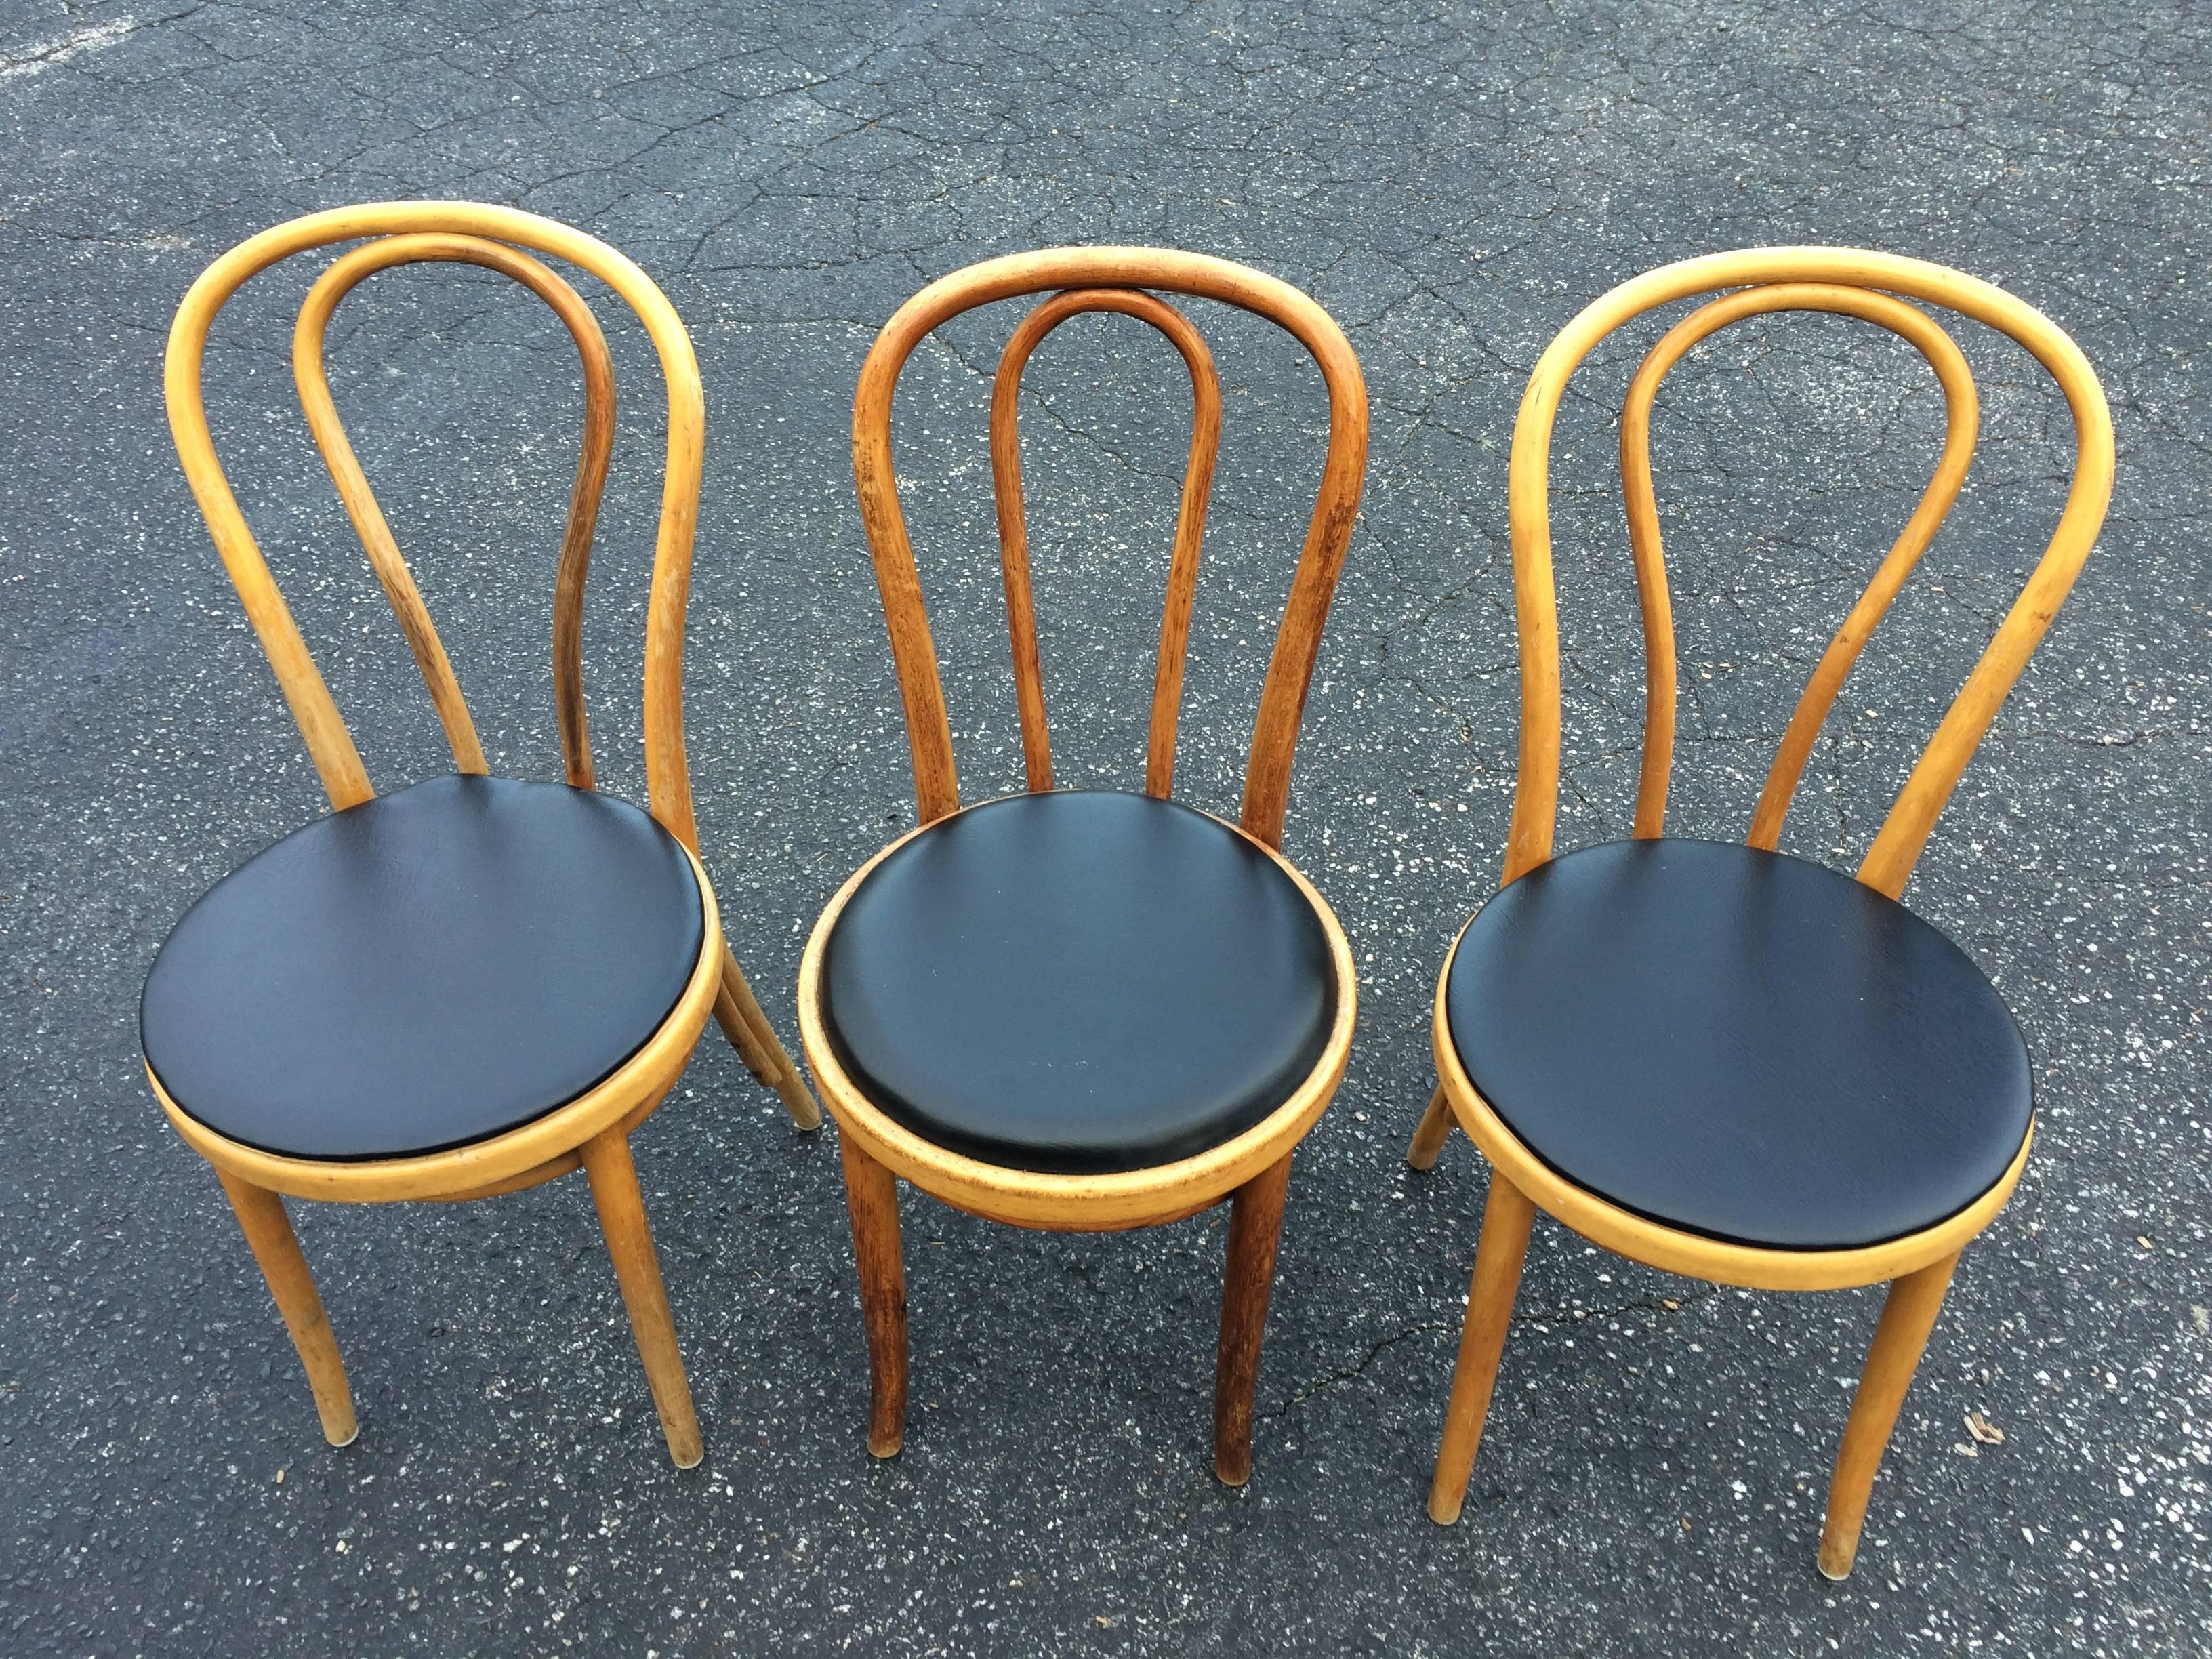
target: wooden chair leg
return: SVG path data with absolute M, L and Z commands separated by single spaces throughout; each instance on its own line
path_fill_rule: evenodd
M 908 1389 L 908 1360 L 905 1291 L 896 1176 L 847 1134 L 838 1137 L 847 1188 L 871 1369 L 871 1399 L 868 1449 L 878 1459 L 893 1457 L 901 1450 Z
M 1440 1084 L 1428 1103 L 1407 1154 L 1407 1162 L 1414 1169 L 1425 1170 L 1432 1166 L 1449 1136 L 1454 1120 L 1443 1087 Z
M 581 1147 L 582 1161 L 672 1459 L 678 1468 L 690 1468 L 702 1461 L 703 1447 L 628 1141 L 617 1127 L 597 1134 Z
M 1454 1524 L 1459 1517 L 1486 1422 L 1534 1215 L 1532 1201 L 1493 1167 L 1440 1449 L 1427 1507 L 1431 1519 L 1442 1525 Z
M 714 1006 L 715 1018 L 755 1079 L 779 1093 L 796 1126 L 804 1132 L 817 1128 L 822 1121 L 821 1109 L 767 1018 L 734 957 L 726 947 L 720 982 Z
M 1291 1164 L 1289 1154 L 1234 1192 L 1218 1349 L 1215 1403 L 1216 1474 L 1224 1484 L 1238 1487 L 1248 1480 L 1251 1462 L 1251 1415 L 1265 1322 L 1270 1299 Z
M 349 1444 L 356 1437 L 358 1425 L 342 1358 L 317 1290 L 279 1195 L 218 1170 L 217 1174 L 294 1342 L 309 1382 L 326 1441 L 335 1448 Z
M 1892 1282 L 1844 1431 L 1832 1481 L 1818 1559 L 1819 1570 L 1831 1580 L 1844 1580 L 1852 1571 L 1873 1482 L 1911 1382 L 1937 1317 L 1959 1257 L 1954 1255 Z

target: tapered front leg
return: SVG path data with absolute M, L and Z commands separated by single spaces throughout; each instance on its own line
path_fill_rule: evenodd
M 1449 1134 L 1454 1121 L 1443 1088 L 1440 1083 L 1429 1102 L 1407 1154 L 1407 1162 L 1415 1169 L 1425 1170 L 1433 1165 Z
M 1270 1299 L 1291 1164 L 1288 1154 L 1235 1191 L 1231 1202 L 1231 1217 L 1217 1360 L 1215 1431 L 1217 1475 L 1225 1485 L 1241 1486 L 1249 1476 L 1251 1415 L 1264 1328 Z
M 678 1468 L 690 1468 L 702 1461 L 703 1447 L 627 1138 L 611 1127 L 584 1144 L 580 1154 L 671 1456 Z
M 357 1433 L 357 1421 L 343 1362 L 317 1290 L 279 1195 L 217 1170 L 217 1176 L 230 1201 L 294 1342 L 307 1376 L 327 1442 L 336 1448 L 351 1443 Z
M 1533 1203 L 1493 1166 L 1442 1441 L 1428 1504 L 1429 1515 L 1439 1524 L 1452 1525 L 1459 1516 L 1486 1422 L 1534 1215 Z
M 1906 1393 L 1935 1323 L 1958 1261 L 1956 1253 L 1891 1284 L 1842 1440 L 1832 1481 L 1817 1565 L 1827 1578 L 1841 1581 L 1851 1573 L 1874 1480 Z
M 850 1133 L 842 1133 L 839 1141 L 845 1176 L 871 1369 L 870 1452 L 878 1458 L 893 1457 L 901 1450 L 908 1389 L 908 1360 L 905 1290 L 896 1177 L 890 1170 L 868 1154 Z
M 797 1127 L 805 1132 L 817 1128 L 822 1121 L 821 1109 L 763 1012 L 732 952 L 726 948 L 714 1011 L 716 1020 L 755 1079 L 779 1093 Z

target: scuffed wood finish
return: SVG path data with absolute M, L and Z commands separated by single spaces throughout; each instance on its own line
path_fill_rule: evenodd
M 1433 1166 L 1449 1135 L 1452 1121 L 1451 1112 L 1443 1088 L 1440 1085 L 1431 1097 L 1407 1154 L 1407 1162 L 1414 1169 L 1425 1170 Z
M 799 1019 L 805 1049 L 827 1108 L 838 1121 L 872 1354 L 871 1449 L 884 1456 L 898 1450 L 907 1376 L 903 1277 L 896 1252 L 896 1178 L 903 1177 L 941 1201 L 978 1218 L 1048 1231 L 1109 1231 L 1163 1224 L 1192 1217 L 1244 1190 L 1261 1197 L 1269 1179 L 1286 1176 L 1290 1153 L 1319 1119 L 1341 1080 L 1357 1016 L 1357 984 L 1348 945 L 1335 918 L 1304 878 L 1267 843 L 1247 837 L 1297 884 L 1322 920 L 1337 980 L 1338 1012 L 1319 1061 L 1288 1101 L 1252 1128 L 1203 1153 L 1149 1169 L 1099 1175 L 1042 1174 L 992 1164 L 934 1145 L 885 1115 L 856 1085 L 840 1063 L 820 1012 L 824 951 L 841 911 L 868 873 L 925 826 L 887 847 L 848 879 L 817 922 L 799 970 Z M 1221 1368 L 1232 1352 L 1256 1370 L 1257 1340 L 1267 1304 L 1249 1287 L 1258 1266 L 1260 1233 L 1248 1218 L 1231 1249 L 1231 1264 L 1245 1263 L 1243 1291 L 1224 1291 L 1222 1347 L 1217 1367 L 1217 1419 L 1242 1387 L 1249 1425 L 1249 1378 Z M 1220 1455 L 1237 1431 L 1231 1421 L 1230 1441 L 1217 1437 L 1217 1468 L 1238 1467 Z
M 871 1398 L 868 1447 L 872 1456 L 889 1459 L 902 1449 L 908 1376 L 908 1354 L 902 1248 L 895 1176 L 852 1138 L 840 1138 L 871 1372 Z
M 822 1122 L 822 1112 L 795 1064 L 775 1032 L 733 954 L 725 950 L 722 964 L 722 983 L 714 1005 L 714 1018 L 756 1079 L 776 1091 L 797 1127 L 802 1131 L 814 1131 Z
M 637 1054 L 594 1089 L 544 1116 L 503 1134 L 449 1150 L 408 1158 L 340 1162 L 283 1158 L 224 1137 L 184 1113 L 147 1066 L 149 1084 L 175 1129 L 216 1170 L 301 1353 L 327 1434 L 336 1445 L 353 1438 L 353 1418 L 341 1360 L 312 1279 L 277 1195 L 361 1202 L 416 1200 L 459 1201 L 502 1195 L 599 1164 L 592 1182 L 595 1196 L 617 1164 L 611 1147 L 622 1146 L 620 1166 L 628 1166 L 627 1136 L 653 1112 L 680 1077 L 694 1050 L 719 987 L 724 951 L 718 909 L 702 870 L 689 850 L 705 910 L 702 951 L 690 979 L 668 1018 Z M 650 1286 L 639 1278 L 636 1239 L 611 1232 L 608 1238 L 674 1460 L 683 1468 L 699 1460 L 696 1422 L 685 1439 L 682 1418 L 690 1412 L 687 1384 L 679 1407 L 671 1387 L 682 1383 L 672 1331 L 653 1328 L 666 1310 L 655 1266 Z M 653 1314 L 653 1295 L 659 1294 L 661 1315 Z
M 1288 1154 L 1236 1191 L 1233 1199 L 1218 1345 L 1215 1407 L 1216 1475 L 1224 1484 L 1237 1487 L 1246 1483 L 1250 1474 L 1252 1409 L 1266 1318 L 1272 1290 L 1291 1160 Z
M 1451 1525 L 1458 1520 L 1486 1419 L 1534 1216 L 1534 1205 L 1512 1182 L 1493 1171 L 1485 1211 L 1440 1447 L 1428 1503 L 1428 1513 L 1438 1524 Z
M 341 1355 L 318 1291 L 279 1195 L 240 1179 L 218 1167 L 216 1173 L 293 1340 L 308 1380 L 325 1438 L 333 1448 L 347 1446 L 357 1437 L 358 1425 Z
M 1272 847 L 1280 844 L 1293 750 L 1322 633 L 1352 530 L 1365 465 L 1367 412 L 1364 383 L 1356 358 L 1337 325 L 1308 295 L 1272 276 L 1224 259 L 1165 249 L 1103 246 L 1057 249 L 1005 256 L 951 274 L 917 293 L 885 323 L 864 364 L 854 402 L 853 431 L 855 479 L 901 688 L 914 769 L 919 821 L 927 825 L 958 809 L 960 799 L 949 722 L 927 611 L 898 497 L 891 447 L 891 403 L 899 373 L 917 344 L 941 324 L 972 308 L 1002 300 L 1057 289 L 1152 289 L 1212 299 L 1274 320 L 1306 346 L 1324 375 L 1330 412 L 1329 441 L 1316 503 L 1263 688 L 1248 763 L 1242 823 L 1248 832 Z
M 672 1461 L 679 1468 L 693 1468 L 703 1459 L 703 1447 L 627 1137 L 612 1129 L 593 1137 L 580 1148 L 580 1157 Z
M 1054 787 L 1033 605 L 1020 463 L 1018 405 L 1022 374 L 1032 353 L 1051 331 L 1073 315 L 1112 311 L 1138 318 L 1162 332 L 1182 355 L 1191 377 L 1194 403 L 1192 438 L 1167 581 L 1148 736 L 1145 793 L 1159 799 L 1170 797 L 1188 633 L 1210 493 L 1218 453 L 1221 404 L 1218 376 L 1204 339 L 1179 312 L 1150 295 L 1134 289 L 1090 289 L 1063 291 L 1040 303 L 1018 326 L 1003 351 L 995 377 L 990 412 L 989 444 L 1027 786 L 1033 792 Z
M 659 289 L 634 263 L 596 239 L 537 216 L 481 204 L 425 202 L 372 204 L 312 215 L 262 233 L 221 257 L 189 289 L 171 330 L 166 373 L 171 426 L 185 471 L 336 807 L 355 805 L 374 793 L 350 737 L 299 635 L 222 473 L 206 423 L 200 382 L 208 332 L 227 299 L 255 274 L 296 253 L 362 236 L 376 239 L 339 257 L 311 289 L 294 330 L 295 373 L 310 427 L 423 675 L 461 771 L 483 772 L 486 763 L 452 666 L 352 449 L 330 392 L 322 357 L 329 321 L 343 296 L 372 272 L 428 259 L 471 263 L 507 276 L 538 295 L 561 319 L 577 343 L 585 383 L 584 429 L 554 588 L 553 670 L 566 779 L 578 787 L 595 785 L 582 687 L 582 608 L 592 540 L 611 456 L 616 405 L 611 357 L 596 316 L 570 286 L 522 247 L 558 257 L 601 279 L 633 308 L 659 352 L 668 397 L 668 431 L 659 537 L 647 609 L 644 724 L 649 804 L 655 817 L 696 854 L 696 830 L 683 742 L 681 658 L 703 443 L 703 397 L 688 333 Z M 751 1003 L 753 1017 L 724 1028 L 757 1077 L 778 1091 L 799 1127 L 818 1126 L 819 1109 L 731 960 L 732 1011 Z
M 1831 1580 L 1846 1579 L 1852 1569 L 1874 1480 L 1913 1376 L 1931 1334 L 1958 1261 L 1954 1253 L 1892 1283 L 1849 1415 L 1834 1468 L 1818 1557 L 1820 1571 Z
M 1686 261 L 1629 281 L 1584 309 L 1542 355 L 1521 404 L 1508 477 L 1522 681 L 1520 769 L 1502 879 L 1507 884 L 1552 857 L 1559 764 L 1559 647 L 1547 494 L 1552 426 L 1572 371 L 1615 328 L 1659 305 L 1734 287 L 1678 324 L 1653 348 L 1632 382 L 1620 434 L 1624 487 L 1647 638 L 1646 739 L 1633 833 L 1661 835 L 1674 726 L 1674 647 L 1648 449 L 1651 405 L 1667 370 L 1702 338 L 1743 317 L 1806 308 L 1851 314 L 1893 330 L 1923 353 L 1946 392 L 1948 428 L 1938 465 L 1913 514 L 1817 664 L 1780 744 L 1753 819 L 1749 844 L 1772 849 L 1808 752 L 1858 654 L 1960 494 L 1976 440 L 1978 416 L 1972 378 L 1955 345 L 1931 318 L 1895 296 L 1929 301 L 1998 329 L 2025 347 L 2057 381 L 2074 416 L 2077 460 L 2069 496 L 2042 558 L 1936 729 L 1863 860 L 1856 878 L 1892 898 L 1899 897 L 1952 789 L 2093 548 L 2112 490 L 2114 444 L 2105 397 L 2080 349 L 2043 314 L 1984 282 L 1921 261 L 1845 248 L 1756 249 Z M 1467 1130 L 1492 1166 L 1492 1193 L 1430 1509 L 1439 1522 L 1455 1518 L 1473 1462 L 1532 1214 L 1540 1209 L 1597 1244 L 1651 1266 L 1725 1285 L 1776 1290 L 1837 1289 L 1890 1281 L 1892 1286 L 1839 1451 L 1819 1565 L 1832 1578 L 1849 1573 L 1880 1459 L 1962 1248 L 1988 1226 L 2015 1188 L 2033 1142 L 2033 1125 L 1997 1182 L 1963 1211 L 1917 1233 L 1849 1250 L 1781 1250 L 1732 1243 L 1667 1227 L 1618 1207 L 1550 1169 L 1518 1139 L 1474 1086 L 1450 1036 L 1448 957 L 1435 994 L 1431 1042 L 1440 1084 L 1407 1156 L 1419 1168 L 1432 1161 L 1453 1121 Z

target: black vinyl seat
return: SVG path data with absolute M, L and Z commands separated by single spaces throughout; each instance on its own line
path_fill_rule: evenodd
M 951 815 L 900 847 L 867 875 L 837 918 L 826 946 L 820 1014 L 835 1053 L 851 1079 L 887 1116 L 936 1145 L 1005 1167 L 1051 1174 L 1129 1170 L 1195 1155 L 1236 1136 L 1283 1104 L 1319 1064 L 1337 1009 L 1335 969 L 1320 915 L 1292 878 L 1254 844 L 1212 817 L 1168 801 L 1115 792 L 1062 791 L 1012 796 Z
M 343 1160 L 393 1157 L 450 1148 L 515 1128 L 582 1095 L 630 1059 L 671 1014 L 699 962 L 705 927 L 699 885 L 679 842 L 640 808 L 605 794 L 562 785 L 458 775 L 436 778 L 319 819 L 264 851 L 207 892 L 176 926 L 149 972 L 141 1005 L 141 1036 L 149 1067 L 179 1109 L 222 1134 L 265 1151 L 306 1158 Z
M 1994 1186 L 2022 1146 L 2033 1110 L 2029 1056 L 2017 1025 L 1995 989 L 1960 949 L 1900 904 L 1824 866 L 1739 845 L 1668 837 L 1588 847 L 1536 868 L 1492 897 L 1462 935 L 1445 990 L 1449 1039 L 1478 1093 L 1534 1154 L 1569 1181 L 1648 1219 L 1735 1243 L 1807 1250 L 1857 1247 L 1912 1233 L 1955 1214 Z

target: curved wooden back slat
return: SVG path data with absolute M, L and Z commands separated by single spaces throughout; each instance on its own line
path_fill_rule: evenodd
M 939 325 L 975 307 L 1022 295 L 1061 289 L 1153 289 L 1213 299 L 1263 316 L 1285 328 L 1307 347 L 1324 376 L 1330 410 L 1328 446 L 1316 500 L 1262 690 L 1247 769 L 1242 822 L 1246 831 L 1272 846 L 1279 844 L 1296 738 L 1324 623 L 1350 537 L 1365 464 L 1368 408 L 1359 366 L 1340 328 L 1310 297 L 1276 278 L 1224 259 L 1170 250 L 1103 246 L 1048 250 L 990 259 L 937 280 L 907 301 L 883 327 L 865 362 L 854 400 L 853 428 L 855 480 L 900 683 L 912 757 L 919 820 L 927 824 L 958 810 L 959 798 L 950 727 L 927 615 L 892 472 L 891 403 L 899 374 L 916 345 Z
M 297 252 L 359 238 L 430 236 L 510 244 L 566 261 L 602 281 L 629 304 L 647 331 L 659 359 L 668 393 L 667 448 L 645 649 L 644 732 L 649 800 L 654 817 L 696 852 L 696 831 L 683 740 L 680 665 L 703 449 L 703 400 L 694 351 L 680 319 L 656 285 L 635 263 L 599 240 L 540 216 L 488 204 L 428 201 L 366 204 L 312 214 L 264 231 L 224 253 L 196 280 L 180 304 L 167 341 L 165 381 L 171 429 L 185 473 L 222 558 L 272 665 L 334 808 L 345 808 L 374 794 L 351 737 L 305 645 L 224 476 L 207 426 L 201 380 L 207 336 L 216 316 L 234 292 L 257 273 Z M 556 674 L 562 686 L 563 744 L 572 781 L 591 764 L 583 740 L 580 646 L 581 588 L 605 461 L 593 464 L 592 400 L 587 389 L 586 435 L 556 584 Z M 351 454 L 331 408 L 324 455 Z M 380 579 L 405 571 L 386 530 Z M 441 647 L 424 672 L 437 698 Z M 319 363 L 302 381 L 303 399 L 319 376 Z M 578 336 L 589 380 L 592 351 Z M 324 296 L 332 307 L 344 289 L 333 286 Z M 425 257 L 484 258 L 459 251 Z M 358 502 L 375 507 L 362 481 Z M 611 431 L 611 386 L 605 426 Z
M 1031 792 L 1054 787 L 1034 617 L 1020 464 L 1018 406 L 1021 378 L 1029 358 L 1048 334 L 1066 319 L 1085 313 L 1115 312 L 1141 319 L 1165 336 L 1182 355 L 1191 377 L 1194 402 L 1192 436 L 1167 582 L 1148 735 L 1146 793 L 1162 799 L 1170 797 L 1187 636 L 1210 492 L 1218 454 L 1222 398 L 1211 354 L 1196 329 L 1175 308 L 1139 289 L 1085 289 L 1065 290 L 1040 303 L 1019 325 L 1004 349 L 994 380 L 989 424 L 989 443 L 1027 784 Z
M 1673 327 L 1653 348 L 1632 380 L 1624 409 L 1620 444 L 1624 496 L 1644 620 L 1647 663 L 1647 720 L 1632 836 L 1650 839 L 1662 834 L 1674 731 L 1676 661 L 1662 544 L 1650 465 L 1649 436 L 1653 402 L 1665 374 L 1697 343 L 1742 318 L 1787 310 L 1814 310 L 1856 316 L 1890 329 L 1917 348 L 1936 374 L 1947 399 L 1947 434 L 1937 467 L 1914 513 L 1818 662 L 1782 738 L 1753 817 L 1748 844 L 1772 851 L 1817 733 L 1862 648 L 1954 504 L 1975 452 L 1979 409 L 1972 373 L 1954 340 L 1926 313 L 1875 290 L 1815 283 L 1778 283 L 1738 290 L 1708 303 Z
M 1663 267 L 1624 283 L 1590 304 L 1556 337 L 1540 360 L 1520 404 L 1509 471 L 1509 513 L 1515 571 L 1522 689 L 1519 772 L 1503 878 L 1508 883 L 1551 858 L 1557 808 L 1560 713 L 1557 616 L 1547 500 L 1550 441 L 1559 403 L 1574 369 L 1615 328 L 1649 310 L 1686 297 L 1735 287 L 1809 283 L 1882 291 L 1942 306 L 2003 331 L 2027 349 L 2052 376 L 2066 397 L 2076 430 L 2076 468 L 2063 509 L 2043 557 L 1962 685 L 1903 786 L 1856 874 L 1863 884 L 1897 897 L 1972 754 L 2048 627 L 2093 546 L 2111 495 L 2115 456 L 2109 412 L 2101 386 L 2077 345 L 2042 313 L 1990 283 L 1927 262 L 1885 253 L 1830 247 L 1782 247 L 1711 255 Z M 1829 698 L 1864 640 L 1852 621 L 1871 627 L 1888 598 L 1879 592 L 1899 555 L 1895 549 L 1817 669 L 1808 698 L 1823 685 Z M 1940 472 L 1899 545 L 1905 546 L 1939 498 Z M 1812 736 L 1794 720 L 1784 752 Z M 1816 731 L 1826 700 L 1799 710 Z
M 592 540 L 614 437 L 615 401 L 612 362 L 595 315 L 575 291 L 542 263 L 502 244 L 466 236 L 416 234 L 383 238 L 349 252 L 325 271 L 305 300 L 294 332 L 295 373 L 307 419 L 343 503 L 391 603 L 428 689 L 461 772 L 481 774 L 488 769 L 461 692 L 434 626 L 349 444 L 329 389 L 323 358 L 328 323 L 340 301 L 368 275 L 398 264 L 437 260 L 469 263 L 499 272 L 528 287 L 558 315 L 576 342 L 585 380 L 584 433 L 556 576 L 553 621 L 553 672 L 566 775 L 570 784 L 590 788 L 595 783 L 581 685 L 581 607 Z

